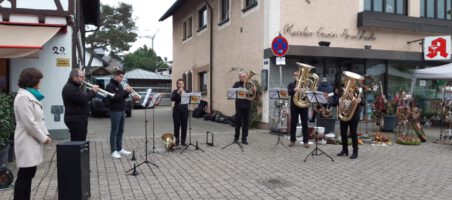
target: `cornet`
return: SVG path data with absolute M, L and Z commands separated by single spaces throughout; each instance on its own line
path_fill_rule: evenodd
M 114 95 L 115 94 L 106 91 L 102 89 L 99 88 L 99 92 L 97 94 L 101 95 L 103 97 L 108 97 L 106 96 L 113 97 Z M 84 84 L 86 88 L 91 90 L 93 86 L 91 83 L 83 81 L 83 85 Z

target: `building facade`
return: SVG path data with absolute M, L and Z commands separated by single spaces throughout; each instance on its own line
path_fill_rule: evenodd
M 6 92 L 14 92 L 18 90 L 17 82 L 20 74 L 23 69 L 31 67 L 37 68 L 42 72 L 44 77 L 41 82 L 40 90 L 46 97 L 43 101 L 43 108 L 45 113 L 46 125 L 49 130 L 52 134 L 66 133 L 67 129 L 63 121 L 63 117 L 64 109 L 61 94 L 62 89 L 68 78 L 71 68 L 83 67 L 85 62 L 84 55 L 85 50 L 84 45 L 85 24 L 99 25 L 99 0 L 90 1 L 86 0 L 45 0 L 39 1 L 17 0 L 0 1 L 0 69 L 1 91 Z
M 177 77 L 186 77 L 187 83 L 193 91 L 206 90 L 206 97 L 213 110 L 218 110 L 230 115 L 234 114 L 234 102 L 226 99 L 226 92 L 238 78 L 237 69 L 257 71 L 256 79 L 268 88 L 285 87 L 293 80 L 292 73 L 298 69 L 296 61 L 316 66 L 315 72 L 321 77 L 325 77 L 334 86 L 340 87 L 342 80 L 342 71 L 349 71 L 368 75 L 383 86 L 385 95 L 392 96 L 401 89 L 409 90 L 413 70 L 450 62 L 450 60 L 436 61 L 424 61 L 422 41 L 427 36 L 449 35 L 452 30 L 452 24 L 450 12 L 452 1 L 448 0 L 429 1 L 425 0 L 349 0 L 342 1 L 328 0 L 226 0 L 203 1 L 199 0 L 188 1 L 178 0 L 159 20 L 164 20 L 171 16 L 173 21 L 173 87 Z M 271 41 L 280 34 L 288 39 L 289 51 L 285 57 L 286 63 L 282 68 L 282 84 L 280 80 L 280 71 L 271 49 Z M 269 99 L 268 91 L 264 91 L 263 100 L 263 122 L 268 123 L 273 101 Z M 261 74 L 268 69 L 268 83 L 261 82 Z M 435 81 L 429 81 L 424 87 L 433 87 Z

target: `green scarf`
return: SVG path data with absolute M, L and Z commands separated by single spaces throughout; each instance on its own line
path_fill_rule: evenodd
M 33 94 L 37 100 L 42 101 L 40 100 L 44 99 L 44 97 L 37 89 L 31 88 L 26 88 L 26 90 Z

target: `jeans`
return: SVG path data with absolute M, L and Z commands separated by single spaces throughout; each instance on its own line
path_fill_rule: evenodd
M 118 151 L 122 150 L 122 139 L 124 130 L 125 112 L 123 111 L 118 112 L 112 111 L 110 113 L 111 125 L 110 142 L 111 152 Z

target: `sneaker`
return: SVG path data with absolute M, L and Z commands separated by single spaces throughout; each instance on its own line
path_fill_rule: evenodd
M 131 153 L 131 152 L 124 149 L 121 149 L 119 152 L 120 154 L 125 155 L 130 155 Z
M 242 144 L 248 145 L 248 144 L 247 140 L 242 140 Z
M 121 158 L 121 156 L 118 151 L 114 151 L 112 154 L 112 158 L 119 159 Z
M 304 146 L 304 148 L 309 148 L 310 147 L 308 143 L 305 143 Z

